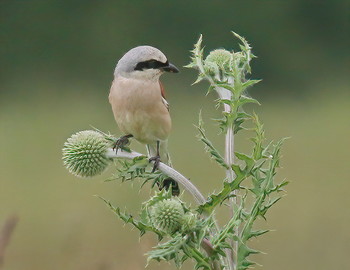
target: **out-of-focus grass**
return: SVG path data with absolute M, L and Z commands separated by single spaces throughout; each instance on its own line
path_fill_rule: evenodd
M 139 242 L 137 233 L 117 220 L 94 194 L 98 194 L 112 200 L 116 204 L 136 211 L 142 201 L 151 194 L 146 188 L 139 192 L 139 184 L 113 182 L 103 183 L 104 179 L 110 175 L 110 171 L 99 177 L 83 180 L 75 178 L 63 168 L 61 160 L 61 148 L 66 138 L 76 131 L 87 129 L 92 125 L 102 130 L 116 133 L 115 125 L 107 99 L 107 95 L 94 95 L 92 91 L 80 92 L 71 95 L 65 94 L 36 95 L 31 97 L 27 94 L 19 95 L 1 101 L 0 114 L 0 166 L 1 170 L 0 193 L 0 222 L 13 213 L 18 215 L 20 220 L 6 254 L 5 269 L 21 270 L 53 269 L 107 269 L 144 269 L 145 261 L 143 254 L 156 243 L 152 236 L 146 236 Z M 265 269 L 308 269 L 312 270 L 345 269 L 348 265 L 346 257 L 350 246 L 350 237 L 347 226 L 350 220 L 348 191 L 350 187 L 349 174 L 349 148 L 350 128 L 348 119 L 350 102 L 349 96 L 336 96 L 326 95 L 294 100 L 283 98 L 262 100 L 263 106 L 256 109 L 260 114 L 270 140 L 291 135 L 283 150 L 282 169 L 279 178 L 288 178 L 292 183 L 287 187 L 288 195 L 270 211 L 266 226 L 277 230 L 263 237 L 254 245 L 269 254 L 256 257 Z M 217 166 L 209 160 L 195 137 L 196 132 L 193 126 L 196 122 L 199 109 L 203 108 L 208 134 L 222 147 L 222 137 L 218 137 L 209 118 L 215 114 L 211 98 L 193 94 L 174 95 L 170 98 L 174 127 L 170 140 L 170 148 L 175 167 L 189 177 L 206 195 L 211 190 L 220 188 L 220 178 L 223 174 Z M 239 149 L 246 149 L 249 143 L 244 134 L 237 139 Z M 152 269 L 176 269 L 165 264 L 150 263 Z M 143 146 L 133 143 L 133 148 L 143 152 Z M 183 269 L 191 269 L 191 264 L 186 264 Z

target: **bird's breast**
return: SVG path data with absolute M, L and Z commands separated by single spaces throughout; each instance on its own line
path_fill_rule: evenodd
M 109 96 L 109 100 L 111 104 L 115 119 L 121 131 L 127 134 L 132 134 L 139 142 L 148 143 L 158 140 L 166 140 L 169 134 L 171 127 L 171 119 L 168 111 L 162 100 L 160 85 L 158 81 L 148 81 L 117 77 L 113 82 Z

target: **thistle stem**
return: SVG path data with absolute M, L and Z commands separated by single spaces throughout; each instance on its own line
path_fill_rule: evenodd
M 209 257 L 213 255 L 214 249 L 212 245 L 208 239 L 204 238 L 201 244 L 202 247 Z M 214 260 L 211 265 L 212 269 L 215 270 L 220 270 L 221 268 L 219 262 L 216 260 Z
M 161 162 L 160 161 L 158 168 L 159 170 L 179 183 L 193 196 L 195 200 L 198 204 L 202 204 L 206 203 L 206 199 L 192 182 L 180 173 L 167 165 Z M 130 152 L 128 152 L 120 150 L 117 154 L 114 150 L 110 149 L 109 148 L 106 154 L 108 158 L 121 158 L 132 159 L 136 157 L 143 156 L 145 156 L 142 154 L 134 151 Z
M 234 138 L 233 125 L 229 125 L 225 138 L 225 161 L 227 165 L 229 165 L 230 168 L 226 170 L 226 176 L 229 182 L 233 182 L 235 178 L 235 174 L 231 167 L 231 166 L 234 162 Z M 232 238 L 231 243 L 231 244 L 233 248 L 231 252 L 231 255 L 230 266 L 234 270 L 238 269 L 237 268 L 237 263 L 238 245 L 238 241 L 234 241 Z M 231 212 L 233 215 L 234 211 L 234 205 L 238 203 L 237 196 L 237 191 L 236 189 L 233 193 L 234 197 L 230 199 L 231 203 Z M 236 230 L 238 234 L 238 228 Z
M 226 177 L 229 182 L 233 182 L 235 178 L 235 174 L 231 167 L 234 162 L 234 132 L 233 127 L 234 129 L 233 123 L 230 123 L 227 128 L 225 139 L 225 162 L 229 167 L 226 171 Z M 227 251 L 226 253 L 228 264 L 229 269 L 236 270 L 237 265 L 238 243 L 231 239 L 232 251 Z M 220 99 L 226 99 L 231 100 L 232 96 L 232 92 L 224 88 L 217 87 L 217 91 L 219 95 Z M 231 113 L 232 110 L 230 105 L 224 103 L 224 113 Z M 234 205 L 237 203 L 236 196 L 234 199 L 230 199 L 231 203 L 231 212 L 233 213 L 234 209 Z M 235 191 L 234 194 L 237 195 Z
M 226 176 L 229 182 L 231 182 L 234 180 L 235 176 L 235 174 L 231 167 L 234 161 L 234 140 L 233 127 L 234 126 L 230 125 L 227 130 L 227 132 L 225 136 L 225 161 L 226 163 L 230 168 L 226 170 Z
M 229 123 L 229 125 L 226 132 L 225 139 L 225 161 L 229 168 L 229 169 L 226 170 L 226 176 L 228 181 L 231 182 L 235 179 L 235 174 L 231 167 L 231 166 L 234 162 L 234 140 L 233 123 Z M 220 99 L 222 99 L 231 100 L 232 96 L 232 92 L 226 89 L 221 87 L 217 87 L 216 89 L 218 94 L 219 94 Z M 226 104 L 224 104 L 224 113 L 231 113 L 232 110 L 230 105 Z M 230 79 L 229 82 L 233 83 Z

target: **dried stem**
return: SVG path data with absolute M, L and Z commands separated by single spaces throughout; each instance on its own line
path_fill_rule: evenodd
M 165 174 L 173 179 L 177 182 L 181 184 L 194 198 L 198 204 L 203 204 L 207 201 L 206 200 L 205 198 L 192 182 L 180 173 L 171 167 L 161 162 L 159 165 L 158 169 Z M 112 149 L 108 149 L 107 156 L 111 158 L 121 158 L 132 159 L 136 157 L 143 156 L 145 156 L 143 154 L 136 152 L 133 151 L 129 153 L 129 152 L 119 150 L 117 155 Z
M 4 261 L 4 257 L 6 248 L 8 245 L 10 241 L 11 236 L 15 228 L 18 221 L 18 217 L 16 216 L 10 216 L 6 221 L 0 233 L 0 268 L 2 268 Z

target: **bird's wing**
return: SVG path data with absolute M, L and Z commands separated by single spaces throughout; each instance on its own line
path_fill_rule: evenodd
M 165 92 L 163 84 L 159 81 L 160 88 L 161 90 L 161 94 L 163 103 L 169 112 L 169 105 L 167 101 L 165 96 Z

